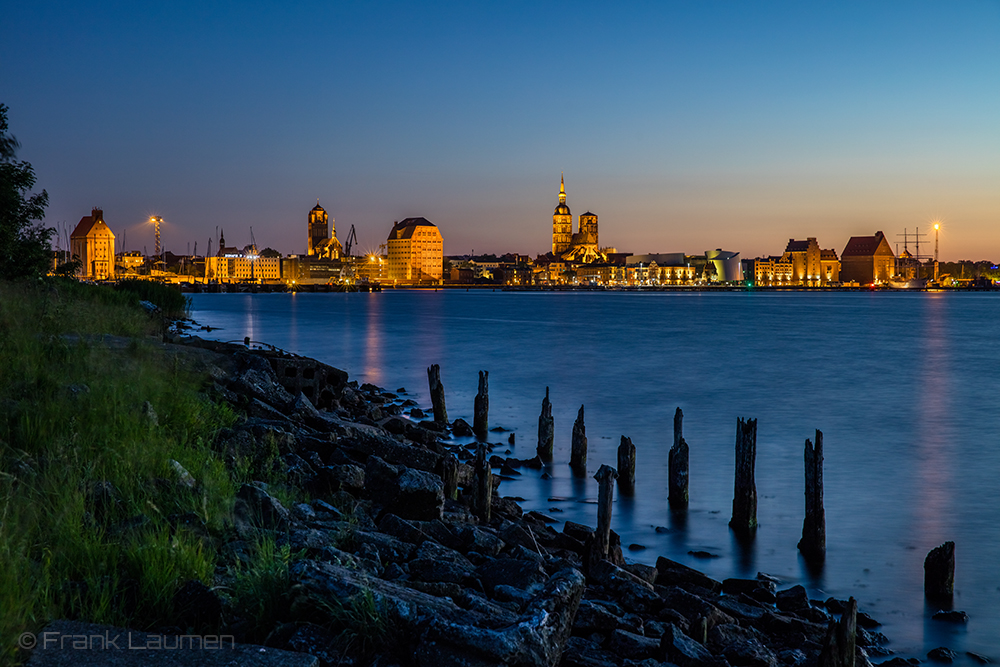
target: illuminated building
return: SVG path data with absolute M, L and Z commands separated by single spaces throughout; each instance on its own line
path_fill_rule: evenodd
M 793 269 L 792 262 L 790 258 L 783 256 L 779 257 L 775 256 L 771 256 L 764 258 L 759 258 L 754 261 L 754 280 L 756 284 L 765 286 L 770 285 L 775 285 L 782 286 L 791 284 Z
M 210 281 L 227 282 L 249 282 L 277 281 L 281 279 L 281 255 L 261 256 L 254 246 L 247 246 L 241 250 L 237 247 L 226 247 L 223 229 L 220 235 L 220 247 L 215 257 L 205 257 L 205 278 Z
M 437 227 L 425 218 L 421 217 L 406 218 L 394 224 L 387 240 L 388 255 L 387 280 L 404 284 L 437 283 L 442 282 L 443 260 L 443 238 Z
M 119 253 L 116 257 L 116 265 L 119 272 L 135 273 L 139 269 L 145 265 L 145 259 L 140 251 L 132 251 Z
M 94 208 L 91 215 L 82 217 L 70 237 L 70 248 L 72 256 L 82 263 L 77 275 L 81 278 L 96 280 L 112 279 L 115 275 L 115 237 L 104 220 L 102 209 Z
M 726 251 L 719 249 L 705 252 L 706 266 L 706 273 L 710 273 L 714 275 L 714 281 L 719 282 L 730 282 L 739 281 L 743 280 L 742 265 L 739 252 Z
M 792 268 L 790 280 L 791 284 L 807 286 L 817 286 L 839 281 L 840 263 L 834 250 L 820 248 L 815 237 L 810 237 L 803 241 L 798 241 L 790 239 L 783 255 L 783 259 L 791 261 Z
M 564 180 L 561 176 L 559 200 L 553 214 L 552 252 L 554 258 L 576 263 L 590 263 L 607 261 L 606 253 L 602 252 L 598 243 L 598 216 L 588 211 L 579 217 L 579 232 L 573 233 L 572 215 L 567 204 Z
M 840 279 L 845 282 L 856 282 L 862 285 L 886 282 L 892 277 L 895 263 L 895 256 L 882 231 L 877 231 L 874 236 L 859 236 L 851 237 L 841 256 Z
M 326 211 L 321 207 L 317 200 L 317 205 L 310 210 L 308 217 L 308 256 L 330 259 L 339 259 L 341 255 L 341 243 L 336 239 L 335 220 L 330 219 Z
M 632 255 L 625 258 L 625 281 L 632 285 L 676 285 L 689 284 L 695 280 L 697 270 L 687 259 L 685 253 L 653 253 L 655 254 Z

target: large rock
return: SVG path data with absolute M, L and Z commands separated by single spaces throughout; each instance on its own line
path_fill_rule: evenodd
M 376 456 L 370 456 L 365 470 L 366 488 L 372 500 L 383 508 L 387 512 L 393 513 L 404 519 L 427 520 L 441 519 L 444 502 L 444 487 L 441 478 L 436 475 L 422 471 L 390 464 Z
M 736 623 L 734 619 L 706 600 L 678 587 L 671 587 L 663 591 L 663 601 L 666 606 L 680 613 L 694 626 L 704 619 L 705 629 L 709 631 L 716 625 Z
M 684 634 L 676 626 L 667 625 L 660 641 L 660 653 L 668 661 L 674 663 L 680 667 L 721 667 L 729 665 L 724 659 L 715 657 L 703 646 Z
M 660 642 L 655 639 L 619 629 L 612 633 L 609 643 L 609 649 L 619 656 L 627 659 L 639 661 L 654 657 L 658 652 Z
M 409 564 L 411 576 L 419 580 L 429 582 L 462 583 L 474 569 L 472 563 L 460 553 L 429 540 L 423 542 L 417 550 L 413 559 Z
M 252 368 L 244 371 L 229 384 L 230 390 L 252 399 L 256 399 L 284 414 L 292 414 L 296 399 L 276 381 L 273 372 L 269 374 L 257 368 Z
M 514 559 L 493 559 L 485 562 L 476 569 L 476 574 L 487 593 L 492 594 L 497 585 L 508 585 L 525 590 L 533 590 L 541 586 L 547 577 L 544 567 L 540 564 L 534 561 Z
M 501 630 L 489 630 L 442 619 L 432 621 L 417 650 L 417 662 L 420 667 L 436 667 L 443 665 L 466 667 L 481 667 L 492 666 L 519 667 L 540 666 L 555 667 L 559 662 L 570 634 L 574 617 L 585 587 L 585 578 L 576 570 L 562 570 L 551 578 L 543 590 L 514 624 Z
M 265 489 L 258 485 L 244 484 L 237 493 L 234 513 L 237 530 L 243 532 L 256 529 L 277 530 L 285 530 L 289 527 L 290 515 L 288 510 L 278 501 L 267 493 Z
M 664 557 L 658 557 L 656 566 L 658 574 L 656 583 L 665 586 L 674 586 L 689 583 L 699 586 L 715 593 L 721 592 L 723 587 L 722 583 L 709 577 L 694 569 Z

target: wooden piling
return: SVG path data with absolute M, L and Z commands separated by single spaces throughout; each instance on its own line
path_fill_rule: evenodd
M 482 525 L 490 523 L 493 485 L 487 444 L 480 443 L 477 448 L 474 466 L 473 514 L 478 517 Z
M 551 461 L 553 457 L 554 447 L 554 420 L 552 414 L 552 407 L 549 398 L 549 387 L 546 387 L 546 393 L 542 403 L 541 413 L 538 420 L 538 441 L 536 451 L 540 459 L 547 461 Z
M 954 591 L 955 545 L 953 541 L 948 541 L 930 551 L 924 560 L 925 580 L 924 585 L 925 595 L 929 600 L 947 602 L 952 598 Z
M 587 440 L 585 432 L 584 415 L 584 407 L 582 404 L 572 429 L 571 454 L 571 458 L 570 465 L 575 469 L 581 469 L 585 470 L 587 459 Z
M 448 453 L 440 458 L 439 469 L 439 473 L 443 481 L 445 498 L 455 500 L 457 499 L 459 472 L 458 461 L 454 454 Z
M 838 621 L 830 621 L 826 638 L 817 663 L 819 667 L 854 667 L 856 663 L 856 635 L 857 601 L 852 597 L 848 600 L 845 610 Z
M 439 424 L 447 424 L 448 422 L 445 400 L 445 392 L 440 377 L 440 368 L 438 364 L 432 364 L 427 370 L 430 394 L 434 415 L 434 421 Z
M 671 508 L 678 509 L 687 509 L 689 502 L 689 448 L 683 437 L 676 438 L 678 431 L 675 427 L 675 444 L 668 452 L 668 502 Z M 679 422 L 675 416 L 675 425 Z
M 474 407 L 474 417 L 473 430 L 476 436 L 480 439 L 487 439 L 489 430 L 488 423 L 489 402 L 488 389 L 488 371 L 479 371 L 479 385 L 478 392 L 475 398 Z
M 617 470 L 606 465 L 602 465 L 594 477 L 598 482 L 599 486 L 597 526 L 594 536 L 594 540 L 588 561 L 591 566 L 602 560 L 607 560 L 609 551 L 614 485 L 614 480 L 618 478 Z
M 826 544 L 825 523 L 825 513 L 823 497 L 823 434 L 818 428 L 815 432 L 815 445 L 809 439 L 805 440 L 804 456 L 805 470 L 805 513 L 801 539 L 797 546 L 807 560 L 819 562 L 825 559 Z
M 757 420 L 738 418 L 736 444 L 734 493 L 732 518 L 729 524 L 739 538 L 752 538 L 758 525 L 757 520 L 757 495 L 755 481 L 756 433 Z
M 682 439 L 682 433 L 683 413 L 680 407 L 676 407 L 674 418 L 673 441 L 672 449 L 678 448 Z
M 623 493 L 630 493 L 634 490 L 635 484 L 636 449 L 630 438 L 623 435 L 617 452 L 618 464 L 618 475 L 619 485 Z

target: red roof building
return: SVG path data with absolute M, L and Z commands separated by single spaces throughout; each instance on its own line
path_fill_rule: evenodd
M 845 282 L 857 282 L 862 285 L 883 283 L 889 280 L 893 275 L 895 262 L 895 256 L 882 231 L 877 231 L 874 236 L 859 236 L 851 237 L 841 256 L 841 280 Z

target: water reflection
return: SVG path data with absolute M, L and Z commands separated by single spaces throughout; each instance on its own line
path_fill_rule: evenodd
M 366 381 L 378 385 L 385 382 L 382 371 L 383 363 L 383 335 L 385 324 L 382 320 L 383 316 L 383 300 L 373 298 L 367 305 L 367 312 L 364 345 L 364 360 L 363 371 Z

